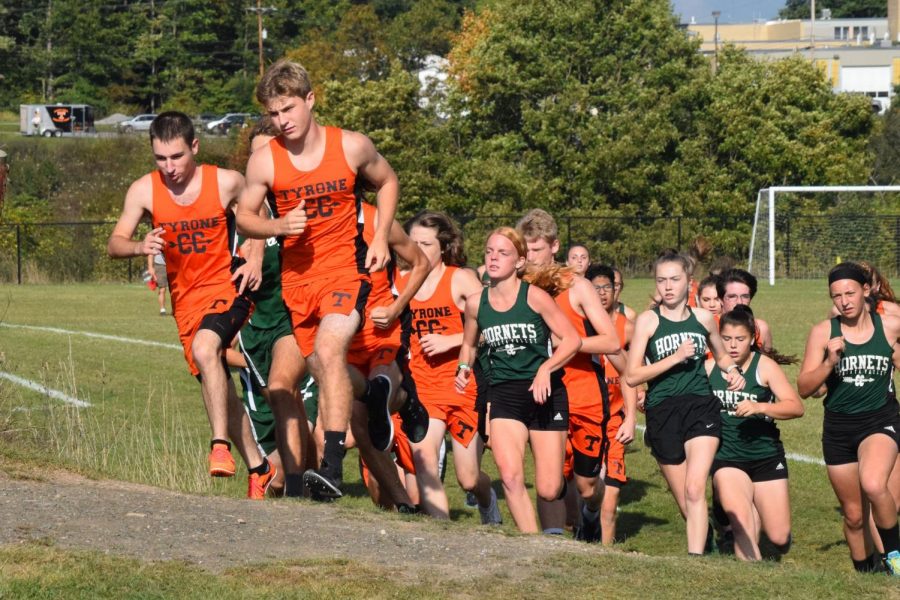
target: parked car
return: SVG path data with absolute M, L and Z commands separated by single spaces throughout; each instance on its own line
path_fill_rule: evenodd
M 118 126 L 120 132 L 125 133 L 130 133 L 138 131 L 148 131 L 152 122 L 156 118 L 157 114 L 140 114 L 128 120 L 120 122 Z
M 218 115 L 210 113 L 200 113 L 193 121 L 195 126 L 201 129 L 201 130 L 205 129 L 207 124 L 213 121 L 220 119 Z
M 226 135 L 233 127 L 242 128 L 248 126 L 251 120 L 251 115 L 247 113 L 229 113 L 220 119 L 209 122 L 206 126 L 208 132 L 210 133 Z

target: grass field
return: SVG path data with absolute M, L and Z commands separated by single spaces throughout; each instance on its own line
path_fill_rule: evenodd
M 246 491 L 243 477 L 215 481 L 205 476 L 205 455 L 209 432 L 196 381 L 187 372 L 172 319 L 156 316 L 155 294 L 138 285 L 0 286 L 0 376 L 15 376 L 45 385 L 91 406 L 82 409 L 0 377 L 0 465 L 47 464 L 95 476 L 134 481 L 195 493 L 241 497 Z M 786 451 L 809 457 L 813 462 L 790 461 L 795 546 L 780 565 L 739 565 L 728 557 L 714 557 L 695 564 L 685 558 L 684 527 L 655 464 L 639 439 L 626 455 L 630 483 L 623 490 L 618 529 L 621 550 L 668 558 L 651 566 L 676 583 L 665 597 L 688 595 L 685 589 L 715 597 L 717 589 L 739 588 L 738 596 L 761 594 L 798 597 L 897 596 L 900 588 L 886 579 L 852 574 L 835 501 L 820 460 L 821 401 L 809 400 L 804 418 L 781 425 Z M 208 593 L 226 597 L 266 596 L 263 589 L 245 590 L 237 573 L 214 576 L 180 565 L 143 566 L 132 561 L 35 546 L 0 549 L 0 597 L 18 595 L 16 585 L 39 584 L 54 595 L 86 565 L 95 565 L 94 571 L 111 572 L 103 595 L 118 596 L 116 589 L 137 589 L 159 579 L 161 589 L 179 589 L 179 581 L 199 577 Z M 827 315 L 829 303 L 824 282 L 788 281 L 762 288 L 753 308 L 772 325 L 776 347 L 783 353 L 801 355 L 810 326 Z M 591 573 L 599 564 L 622 573 L 621 581 L 604 579 L 606 585 L 630 586 L 624 597 L 646 595 L 655 577 L 642 577 L 649 564 L 626 553 L 613 553 L 591 560 L 548 558 L 560 571 L 531 576 L 536 596 L 567 592 L 570 579 Z M 358 480 L 354 453 L 349 453 L 344 472 L 352 496 L 341 501 L 341 509 L 375 511 Z M 455 527 L 476 527 L 478 515 L 463 508 L 463 496 L 453 482 L 452 463 L 446 479 Z M 437 596 L 436 586 L 408 587 L 385 580 L 376 597 Z M 635 308 L 645 307 L 651 284 L 650 280 L 627 281 L 622 299 Z M 371 590 L 347 575 L 344 588 L 322 589 L 312 596 L 372 596 Z M 299 581 L 308 576 L 302 565 L 265 565 L 275 579 Z M 505 589 L 502 581 L 464 586 L 459 593 L 499 598 Z M 51 578 L 36 567 L 43 561 L 63 565 Z M 328 563 L 321 566 L 338 574 L 348 570 L 343 563 Z M 594 597 L 606 588 L 581 587 L 584 597 Z M 496 478 L 496 469 L 488 453 L 484 469 Z M 502 502 L 506 531 L 513 532 L 512 521 Z M 381 586 L 383 574 L 367 572 Z M 796 379 L 796 367 L 787 368 L 789 378 Z M 85 336 L 83 332 L 118 338 Z

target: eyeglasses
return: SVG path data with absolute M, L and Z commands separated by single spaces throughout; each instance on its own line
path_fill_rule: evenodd
M 604 285 L 594 285 L 595 290 L 599 292 L 607 293 L 611 292 L 614 288 L 615 286 L 611 284 L 606 284 Z

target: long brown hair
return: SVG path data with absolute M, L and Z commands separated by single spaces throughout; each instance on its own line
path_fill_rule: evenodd
M 454 221 L 446 214 L 436 211 L 422 210 L 403 224 L 408 235 L 413 227 L 418 226 L 435 230 L 437 239 L 440 245 L 442 260 L 447 266 L 466 267 L 467 259 L 464 249 L 462 233 Z

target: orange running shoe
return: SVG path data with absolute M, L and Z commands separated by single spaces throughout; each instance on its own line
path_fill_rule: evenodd
M 278 470 L 270 463 L 270 467 L 268 472 L 262 475 L 251 473 L 248 478 L 248 489 L 247 498 L 254 500 L 261 500 L 265 499 L 266 493 Z
M 228 447 L 224 444 L 217 443 L 212 446 L 208 459 L 209 463 L 209 472 L 211 477 L 232 477 L 235 473 L 235 462 Z

